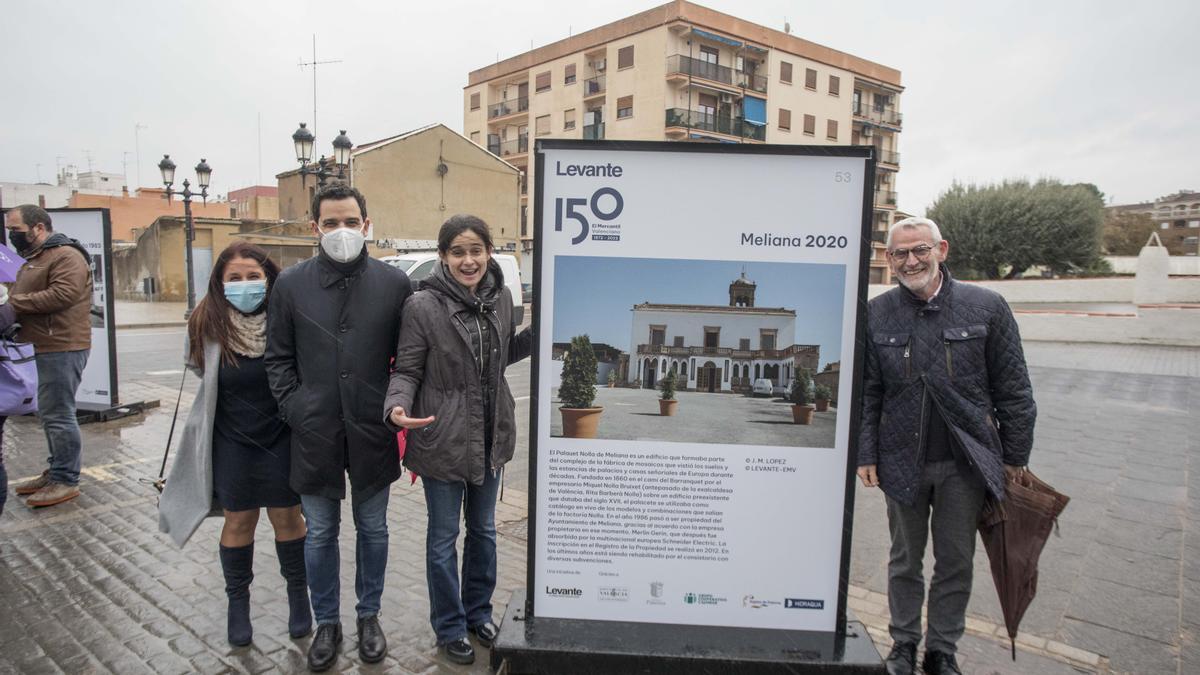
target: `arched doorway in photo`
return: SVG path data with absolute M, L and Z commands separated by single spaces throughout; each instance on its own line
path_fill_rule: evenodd
M 711 361 L 707 361 L 698 371 L 697 384 L 697 391 L 712 393 L 716 392 L 719 386 L 719 377 L 715 363 Z

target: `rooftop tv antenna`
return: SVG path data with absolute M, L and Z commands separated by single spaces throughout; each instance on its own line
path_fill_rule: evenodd
M 313 33 L 312 40 L 313 46 L 312 61 L 308 62 L 301 61 L 298 65 L 302 68 L 312 65 L 313 73 L 313 119 L 311 131 L 315 137 L 317 130 L 317 66 L 343 62 L 339 59 L 320 61 L 317 60 L 316 44 L 316 37 Z

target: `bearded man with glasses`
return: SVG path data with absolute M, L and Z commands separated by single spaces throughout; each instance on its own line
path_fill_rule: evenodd
M 929 591 L 929 612 L 923 669 L 926 674 L 961 673 L 955 660 L 956 646 L 965 629 L 965 613 L 971 593 L 976 524 L 986 497 L 1003 500 L 1007 473 L 1023 471 L 1031 450 L 1036 410 L 1016 322 L 1004 298 L 989 289 L 954 281 L 944 263 L 950 247 L 935 222 L 924 218 L 907 218 L 892 225 L 887 236 L 888 265 L 901 284 L 869 303 L 862 418 L 858 450 L 858 475 L 865 487 L 880 487 L 886 497 L 891 546 L 888 574 L 890 633 L 895 643 L 885 665 L 891 675 L 914 673 L 925 593 L 922 565 L 927 541 L 932 532 L 935 564 Z

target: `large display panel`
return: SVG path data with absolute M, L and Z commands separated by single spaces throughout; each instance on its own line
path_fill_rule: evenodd
M 531 521 L 528 611 L 536 617 L 834 632 L 844 619 L 852 494 L 850 487 L 861 353 L 856 351 L 865 305 L 873 160 L 867 148 L 539 141 L 535 217 L 535 352 L 531 439 Z M 595 406 L 603 408 L 594 438 L 569 437 L 560 410 L 564 355 L 573 339 L 586 334 L 597 357 Z M 802 368 L 837 383 L 837 403 L 807 424 L 796 424 L 785 392 Z M 664 377 L 674 377 L 678 388 L 674 415 L 662 415 L 659 386 Z
M 110 409 L 118 404 L 114 309 L 112 293 L 111 226 L 108 209 L 47 209 L 52 218 L 54 230 L 79 241 L 89 253 L 93 278 L 90 318 L 91 326 L 91 349 L 76 397 L 77 407 L 82 411 L 98 411 Z

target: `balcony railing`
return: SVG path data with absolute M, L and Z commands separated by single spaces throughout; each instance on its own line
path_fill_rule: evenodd
M 599 124 L 585 125 L 583 128 L 583 139 L 588 140 L 603 140 L 605 137 L 605 128 L 603 123 L 597 123 Z
M 880 151 L 878 162 L 891 165 L 899 166 L 900 162 L 900 155 L 898 152 L 886 151 Z
M 877 190 L 875 192 L 875 204 L 878 205 L 895 206 L 897 202 L 897 196 L 895 191 Z
M 765 126 L 752 124 L 739 117 L 721 116 L 705 112 L 676 108 L 665 110 L 665 123 L 667 127 L 681 127 L 747 138 L 753 140 L 765 140 Z
M 606 90 L 606 75 L 600 75 L 584 81 L 583 97 L 586 98 L 604 93 Z
M 668 56 L 667 65 L 667 74 L 683 74 L 733 86 L 733 70 L 728 67 L 682 55 L 676 55 Z
M 738 86 L 762 93 L 766 93 L 768 78 L 765 76 L 758 75 L 742 71 L 734 71 L 737 79 Z
M 522 135 L 517 138 L 504 141 L 489 140 L 488 149 L 492 153 L 501 157 L 524 154 L 528 152 L 528 147 L 529 143 L 527 135 Z
M 765 93 L 767 89 L 767 78 L 695 58 L 679 54 L 668 57 L 667 64 L 667 74 L 681 74 L 706 79 L 712 81 Z
M 488 115 L 489 119 L 501 117 L 520 112 L 527 112 L 529 105 L 529 100 L 527 96 L 504 101 L 494 104 L 488 106 Z
M 902 114 L 890 107 L 878 108 L 867 104 L 860 101 L 852 104 L 852 111 L 854 116 L 879 123 L 897 127 L 902 126 Z

